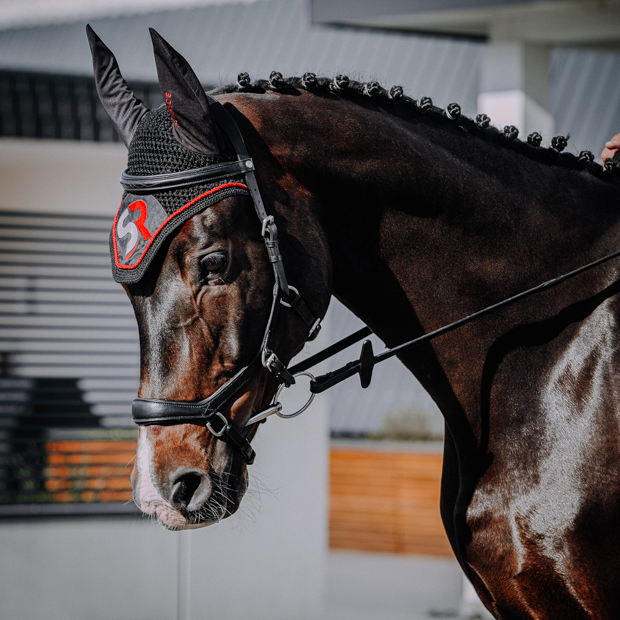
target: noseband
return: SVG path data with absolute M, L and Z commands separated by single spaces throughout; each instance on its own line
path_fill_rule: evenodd
M 190 186 L 209 181 L 242 177 L 253 201 L 254 207 L 261 226 L 261 232 L 275 276 L 270 313 L 259 350 L 249 364 L 240 370 L 210 396 L 199 402 L 191 402 L 141 398 L 134 399 L 132 407 L 132 416 L 135 423 L 141 425 L 195 423 L 205 425 L 214 436 L 227 443 L 240 453 L 247 464 L 253 463 L 255 454 L 245 434 L 230 423 L 221 411 L 250 380 L 258 368 L 262 366 L 272 372 L 282 385 L 289 386 L 295 383 L 295 379 L 286 366 L 272 350 L 271 345 L 279 310 L 282 305 L 294 309 L 308 327 L 307 340 L 313 340 L 320 330 L 321 320 L 315 317 L 295 287 L 288 284 L 278 241 L 278 232 L 273 216 L 267 214 L 256 181 L 253 162 L 248 153 L 242 136 L 234 119 L 222 105 L 208 96 L 210 109 L 215 121 L 226 135 L 235 149 L 237 161 L 219 163 L 196 169 L 174 173 L 151 175 L 130 175 L 124 172 L 121 177 L 121 186 L 132 195 L 152 195 L 162 191 Z M 278 405 L 274 405 L 257 415 L 263 419 L 282 408 Z

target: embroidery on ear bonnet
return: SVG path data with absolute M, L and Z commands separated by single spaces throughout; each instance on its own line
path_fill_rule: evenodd
M 138 195 L 124 192 L 110 235 L 113 278 L 120 283 L 134 283 L 140 280 L 163 242 L 186 221 L 198 213 L 227 197 L 241 194 L 248 195 L 247 187 L 231 178 L 207 182 L 185 187 Z M 175 138 L 172 130 L 173 122 L 165 105 L 146 114 L 138 126 L 129 148 L 127 173 L 133 175 L 153 175 L 185 171 L 208 166 L 223 161 L 229 161 L 229 158 L 203 154 L 191 150 L 180 144 Z

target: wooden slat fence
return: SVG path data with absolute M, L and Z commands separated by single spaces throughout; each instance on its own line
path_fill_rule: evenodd
M 331 449 L 330 466 L 330 514 L 329 518 L 330 548 L 405 554 L 417 554 L 454 557 L 439 516 L 439 501 L 442 455 L 433 453 L 391 452 L 335 447 Z

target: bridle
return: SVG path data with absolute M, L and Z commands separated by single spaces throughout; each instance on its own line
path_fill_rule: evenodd
M 289 369 L 272 350 L 271 344 L 280 306 L 285 306 L 294 309 L 308 327 L 307 341 L 313 340 L 321 328 L 321 319 L 315 317 L 295 287 L 288 284 L 278 241 L 278 232 L 273 216 L 267 214 L 256 181 L 254 167 L 237 124 L 225 108 L 213 98 L 207 96 L 213 117 L 236 151 L 237 160 L 181 172 L 143 176 L 122 174 L 121 183 L 125 190 L 137 195 L 190 186 L 207 181 L 243 176 L 261 226 L 261 232 L 275 276 L 270 313 L 260 347 L 251 362 L 204 400 L 193 402 L 138 398 L 133 401 L 132 416 L 135 423 L 139 425 L 194 423 L 205 425 L 214 436 L 230 445 L 239 452 L 248 465 L 254 462 L 255 453 L 243 430 L 235 428 L 220 411 L 251 378 L 261 365 L 269 370 L 278 379 L 279 384 L 271 405 L 247 420 L 244 429 L 274 414 L 284 418 L 295 418 L 309 407 L 315 395 L 356 374 L 360 375 L 361 387 L 366 388 L 370 383 L 375 365 L 396 355 L 404 350 L 415 347 L 525 298 L 553 287 L 603 263 L 620 256 L 620 250 L 570 272 L 487 307 L 461 319 L 375 355 L 370 340 L 363 341 L 360 357 L 336 370 L 315 378 L 308 370 L 318 364 L 371 334 L 371 330 L 366 327 L 332 345 Z M 292 414 L 284 414 L 278 399 L 283 388 L 295 384 L 295 377 L 306 374 L 310 379 L 310 397 L 304 406 Z M 615 163 L 620 163 L 620 151 L 613 158 Z
M 281 386 L 291 386 L 296 380 L 272 349 L 272 340 L 279 312 L 281 306 L 293 308 L 308 327 L 307 341 L 313 340 L 321 329 L 321 320 L 316 318 L 295 287 L 288 284 L 279 245 L 277 227 L 273 217 L 266 212 L 255 177 L 254 167 L 237 124 L 225 108 L 213 98 L 208 97 L 210 110 L 215 121 L 228 138 L 236 153 L 237 161 L 213 164 L 202 168 L 173 173 L 152 175 L 130 175 L 125 172 L 121 175 L 121 184 L 126 191 L 138 195 L 191 186 L 209 181 L 243 176 L 261 226 L 261 233 L 275 277 L 270 312 L 260 347 L 248 365 L 242 368 L 210 396 L 199 402 L 190 402 L 143 398 L 134 399 L 132 407 L 132 418 L 137 425 L 194 423 L 205 425 L 214 436 L 229 444 L 241 454 L 246 463 L 252 464 L 255 454 L 246 436 L 226 419 L 221 410 L 250 380 L 260 366 L 267 368 L 279 381 Z M 262 419 L 281 410 L 281 405 L 277 404 L 260 413 Z M 251 419 L 246 426 L 257 420 Z

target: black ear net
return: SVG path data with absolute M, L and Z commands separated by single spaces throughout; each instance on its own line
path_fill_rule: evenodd
M 221 155 L 221 150 L 205 91 L 196 75 L 185 58 L 167 43 L 152 27 L 150 31 L 152 40 L 155 60 L 160 87 L 164 95 L 166 105 L 174 123 L 173 130 L 176 139 L 184 146 L 200 153 L 211 155 Z
M 125 145 L 128 147 L 131 141 L 138 123 L 149 110 L 137 99 L 127 85 L 120 72 L 118 64 L 113 54 L 88 24 L 86 29 L 93 60 L 93 67 L 97 91 L 104 108 L 114 124 Z

